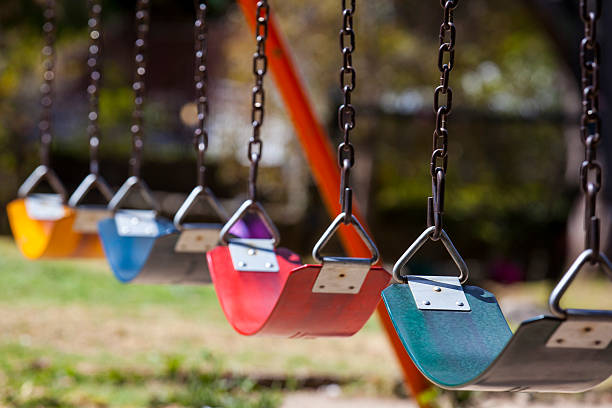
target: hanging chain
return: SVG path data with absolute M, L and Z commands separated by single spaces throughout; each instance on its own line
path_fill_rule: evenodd
M 207 51 L 208 53 L 206 16 L 207 8 L 207 0 L 199 0 L 196 4 L 196 19 L 194 28 L 195 42 L 195 85 L 198 116 L 198 124 L 194 132 L 194 144 L 197 155 L 197 165 L 198 171 L 197 178 L 199 186 L 205 187 L 205 176 L 206 168 L 204 162 L 205 154 L 208 148 L 208 134 L 206 128 L 206 123 L 209 111 L 207 94 L 208 84 Z
M 456 29 L 454 22 L 454 9 L 458 6 L 459 0 L 441 0 L 440 4 L 444 11 L 443 23 L 440 27 L 439 38 L 440 44 L 438 58 L 438 68 L 441 74 L 440 79 L 440 85 L 435 89 L 433 107 L 436 114 L 436 127 L 433 134 L 433 148 L 430 166 L 430 171 L 432 178 L 432 196 L 428 198 L 428 226 L 436 226 L 432 236 L 433 241 L 439 239 L 443 228 L 444 199 L 445 189 L 445 180 L 447 172 L 448 158 L 448 137 L 447 118 L 452 110 L 452 89 L 449 85 L 451 72 L 455 65 L 455 51 Z
M 101 22 L 101 18 L 102 6 L 99 0 L 88 0 L 89 10 L 89 18 L 88 22 L 90 42 L 89 47 L 89 53 L 87 63 L 89 70 L 90 83 L 87 90 L 89 101 L 89 115 L 88 113 L 89 124 L 87 129 L 89 137 L 90 161 L 90 173 L 95 175 L 99 174 L 98 152 L 100 139 L 100 133 L 98 120 L 99 116 L 99 92 L 101 76 L 101 70 L 99 64 L 99 60 L 101 52 L 102 39 Z
M 56 5 L 55 0 L 46 0 L 44 12 L 44 21 L 43 28 L 45 44 L 42 49 L 43 63 L 43 82 L 40 88 L 41 95 L 40 102 L 42 107 L 42 111 L 39 123 L 40 141 L 40 156 L 41 164 L 45 166 L 50 166 L 50 149 L 52 141 L 52 108 L 54 100 L 54 91 L 55 69 L 56 57 L 55 50 L 56 28 Z
M 341 0 L 342 12 L 342 28 L 339 34 L 340 49 L 343 58 L 343 62 L 340 71 L 340 85 L 343 95 L 343 104 L 339 107 L 338 114 L 338 122 L 341 132 L 343 132 L 343 141 L 338 148 L 338 163 L 341 169 L 341 181 L 340 202 L 342 206 L 342 211 L 345 215 L 343 223 L 347 224 L 351 222 L 352 212 L 352 190 L 350 186 L 350 172 L 355 163 L 355 151 L 350 139 L 351 131 L 355 128 L 356 120 L 356 111 L 351 101 L 351 97 L 356 85 L 356 71 L 353 65 L 352 59 L 352 55 L 355 50 L 355 32 L 353 28 L 353 19 L 356 8 L 356 0 Z
M 143 144 L 143 124 L 145 93 L 145 77 L 147 68 L 146 57 L 146 41 L 149 29 L 149 20 L 150 0 L 137 0 L 136 23 L 137 37 L 134 48 L 135 70 L 133 86 L 134 97 L 133 123 L 131 127 L 132 139 L 132 156 L 130 160 L 130 171 L 132 176 L 140 177 L 140 173 Z
M 588 0 L 580 0 L 580 16 L 584 24 L 584 37 L 581 42 L 580 51 L 582 98 L 581 139 L 585 147 L 585 160 L 581 163 L 580 173 L 581 187 L 585 197 L 585 214 L 584 227 L 586 232 L 585 243 L 586 249 L 591 249 L 596 255 L 599 251 L 600 231 L 600 221 L 596 214 L 596 207 L 597 195 L 601 188 L 602 182 L 602 168 L 596 157 L 598 144 L 601 138 L 601 119 L 599 111 L 599 75 L 600 67 L 599 62 L 600 46 L 597 40 L 597 24 L 601 15 L 602 5 L 602 0 L 593 0 L 594 6 L 589 10 Z
M 248 196 L 250 200 L 256 200 L 257 194 L 256 184 L 259 162 L 262 154 L 263 144 L 260 138 L 260 130 L 264 120 L 265 91 L 263 85 L 265 75 L 267 71 L 268 61 L 266 53 L 266 42 L 268 34 L 268 25 L 270 8 L 267 0 L 261 0 L 257 2 L 256 21 L 256 27 L 255 31 L 257 47 L 253 57 L 253 73 L 255 77 L 255 84 L 252 91 L 252 112 L 251 116 L 253 133 L 248 146 L 248 158 L 251 164 L 250 167 Z

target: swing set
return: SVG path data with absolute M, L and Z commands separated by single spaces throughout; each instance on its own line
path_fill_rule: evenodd
M 586 26 L 581 48 L 583 103 L 581 135 L 586 155 L 579 174 L 586 201 L 585 221 L 586 247 L 553 290 L 549 302 L 551 315 L 526 320 L 513 335 L 494 296 L 482 288 L 464 285 L 470 276 L 468 267 L 445 230 L 443 221 L 445 185 L 448 163 L 448 117 L 452 109 L 451 72 L 455 65 L 456 28 L 453 14 L 460 0 L 440 0 L 443 11 L 438 58 L 440 84 L 434 91 L 435 126 L 431 159 L 432 195 L 427 200 L 428 226 L 395 264 L 392 275 L 382 267 L 378 248 L 361 222 L 354 200 L 349 176 L 356 159 L 351 134 L 356 125 L 356 111 L 350 100 L 356 87 L 356 72 L 353 64 L 355 0 L 341 0 L 342 25 L 339 36 L 342 64 L 339 77 L 343 100 L 338 112 L 338 124 L 343 136 L 335 159 L 327 135 L 317 120 L 280 35 L 267 0 L 241 0 L 237 1 L 255 34 L 256 46 L 252 66 L 255 81 L 251 97 L 252 134 L 248 143 L 249 174 L 247 200 L 230 217 L 206 183 L 205 155 L 208 147 L 207 1 L 196 1 L 194 32 L 194 79 L 198 117 L 193 139 L 196 156 L 196 185 L 171 220 L 163 217 L 158 201 L 141 176 L 144 129 L 145 81 L 148 68 L 146 53 L 151 0 L 137 0 L 134 58 L 132 145 L 128 178 L 114 195 L 99 171 L 98 93 L 102 74 L 99 65 L 102 36 L 100 0 L 89 0 L 89 124 L 90 172 L 68 200 L 65 188 L 50 165 L 53 93 L 55 74 L 55 0 L 45 0 L 43 82 L 41 95 L 42 115 L 39 125 L 41 163 L 18 190 L 18 196 L 6 209 L 17 246 L 27 259 L 105 257 L 120 282 L 167 284 L 213 284 L 225 316 L 237 332 L 244 335 L 274 335 L 292 338 L 338 336 L 352 336 L 376 310 L 403 369 L 406 381 L 417 401 L 432 383 L 448 389 L 512 391 L 575 392 L 591 389 L 612 375 L 612 310 L 567 310 L 560 307 L 560 299 L 585 264 L 600 265 L 612 278 L 612 264 L 599 249 L 600 221 L 596 214 L 596 201 L 603 173 L 595 155 L 600 138 L 601 119 L 598 110 L 599 47 L 595 29 L 601 13 L 601 0 L 589 9 L 587 0 L 580 0 L 580 15 Z M 335 218 L 312 248 L 315 264 L 303 263 L 299 255 L 279 245 L 281 236 L 256 194 L 258 170 L 263 151 L 262 131 L 265 109 L 264 78 L 271 69 L 328 212 Z M 427 241 L 441 241 L 459 270 L 459 276 L 419 276 L 401 273 L 405 265 Z M 203 203 L 210 207 L 219 222 L 186 222 L 196 205 Z M 349 256 L 325 256 L 321 252 L 337 232 Z M 106 200 L 105 204 L 83 204 L 93 188 Z M 49 184 L 53 193 L 34 193 L 43 180 Z

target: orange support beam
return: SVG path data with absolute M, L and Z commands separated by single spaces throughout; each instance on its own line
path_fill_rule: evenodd
M 284 101 L 314 178 L 329 214 L 334 218 L 340 211 L 339 194 L 340 174 L 336 158 L 327 134 L 315 116 L 312 105 L 296 72 L 284 41 L 272 13 L 270 17 L 267 45 L 269 64 L 278 89 Z M 405 382 L 421 408 L 428 407 L 425 392 L 431 389 L 431 384 L 424 378 L 413 364 L 396 335 L 394 328 L 383 305 L 379 303 L 377 311 L 383 327 L 403 370 Z M 340 233 L 341 241 L 347 253 L 355 257 L 370 257 L 369 251 L 353 228 L 341 228 Z M 257 0 L 237 0 L 250 27 L 254 32 Z M 357 205 L 354 204 L 353 212 L 364 226 Z

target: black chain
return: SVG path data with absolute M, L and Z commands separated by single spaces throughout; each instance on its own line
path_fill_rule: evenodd
M 55 69 L 56 56 L 55 51 L 56 27 L 56 5 L 55 0 L 46 0 L 44 12 L 44 21 L 43 28 L 45 44 L 42 49 L 43 63 L 43 82 L 40 88 L 41 95 L 40 102 L 42 107 L 42 111 L 39 123 L 40 141 L 41 145 L 40 150 L 40 156 L 41 164 L 45 166 L 50 166 L 50 149 L 53 137 L 52 134 L 52 108 L 54 100 L 54 91 Z
M 270 8 L 267 0 L 261 0 L 257 2 L 256 21 L 256 27 L 255 31 L 257 47 L 253 57 L 253 73 L 255 77 L 255 84 L 252 91 L 252 111 L 251 116 L 253 132 L 248 145 L 248 158 L 251 164 L 249 178 L 248 196 L 250 200 L 256 200 L 257 196 L 257 190 L 256 185 L 259 162 L 262 154 L 263 144 L 260 138 L 260 130 L 264 120 L 265 93 L 263 85 L 265 75 L 267 71 L 268 63 L 266 52 L 266 42 L 268 35 L 268 25 Z
M 197 177 L 199 186 L 205 187 L 205 176 L 206 168 L 204 162 L 205 154 L 208 148 L 208 134 L 206 128 L 206 123 L 208 116 L 208 98 L 207 94 L 208 82 L 207 55 L 208 50 L 206 17 L 207 7 L 207 0 L 199 0 L 196 4 L 196 18 L 194 27 L 195 43 L 195 85 L 198 117 L 198 124 L 194 132 L 194 145 L 197 155 L 197 164 L 198 172 Z
M 353 19 L 356 8 L 356 0 L 341 0 L 342 14 L 342 27 L 339 34 L 340 49 L 343 58 L 343 62 L 340 71 L 340 87 L 343 93 L 343 104 L 339 107 L 338 114 L 338 122 L 341 132 L 343 132 L 343 141 L 338 147 L 338 163 L 341 169 L 341 181 L 340 202 L 342 206 L 342 212 L 345 214 L 344 221 L 347 224 L 351 222 L 352 214 L 352 190 L 350 186 L 350 172 L 355 163 L 355 150 L 350 140 L 351 132 L 355 127 L 356 123 L 356 111 L 351 102 L 351 97 L 356 85 L 356 71 L 353 65 L 352 55 L 355 50 L 355 32 L 353 26 Z
M 454 9 L 458 6 L 459 0 L 441 0 L 440 4 L 444 11 L 442 24 L 439 33 L 439 41 L 438 68 L 441 74 L 440 79 L 440 85 L 435 89 L 433 107 L 436 114 L 436 125 L 433 135 L 433 148 L 430 166 L 430 171 L 432 178 L 432 196 L 428 198 L 428 225 L 436 227 L 431 238 L 435 240 L 439 239 L 443 226 L 445 184 L 448 162 L 448 137 L 447 118 L 452 110 L 452 89 L 449 85 L 450 74 L 455 65 L 455 52 L 456 28 L 453 21 L 454 15 Z M 441 95 L 445 96 L 445 100 L 441 100 Z
M 146 41 L 149 30 L 149 22 L 150 0 L 137 0 L 136 19 L 136 25 L 137 37 L 134 48 L 135 69 L 133 85 L 134 97 L 133 123 L 131 127 L 132 139 L 133 143 L 132 148 L 132 156 L 130 160 L 130 171 L 132 176 L 140 177 L 140 172 L 142 155 L 144 130 L 143 129 L 143 123 L 145 95 L 145 77 L 147 68 L 146 57 Z
M 90 174 L 99 175 L 99 171 L 98 152 L 100 140 L 99 120 L 99 92 L 101 76 L 101 70 L 99 64 L 102 42 L 101 19 L 102 6 L 100 0 L 88 0 L 89 10 L 89 18 L 88 22 L 90 42 L 89 47 L 89 53 L 87 63 L 89 70 L 89 75 L 90 83 L 87 90 L 89 101 L 89 115 L 88 113 L 89 124 L 87 129 L 89 137 L 90 161 Z
M 596 254 L 599 252 L 600 230 L 600 221 L 596 214 L 596 207 L 597 195 L 601 188 L 602 182 L 602 168 L 596 157 L 597 147 L 601 138 L 601 118 L 599 112 L 599 66 L 600 46 L 597 40 L 597 24 L 601 15 L 602 0 L 593 0 L 593 8 L 588 8 L 589 0 L 580 0 L 580 16 L 584 24 L 584 36 L 580 46 L 580 53 L 582 98 L 581 139 L 585 147 L 585 160 L 581 163 L 580 174 L 581 187 L 585 196 L 585 215 L 584 226 L 586 233 L 585 246 Z

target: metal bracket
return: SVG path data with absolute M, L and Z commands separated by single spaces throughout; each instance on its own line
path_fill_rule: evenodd
M 451 311 L 470 312 L 471 308 L 464 293 L 463 288 L 458 277 L 450 276 L 423 276 L 407 275 L 405 277 L 409 286 L 417 306 L 421 310 L 434 310 Z
M 229 239 L 228 245 L 234 268 L 238 271 L 263 272 L 278 272 L 280 268 L 276 256 L 274 243 L 274 239 L 237 239 Z
M 549 339 L 545 347 L 554 348 L 570 348 L 593 349 L 606 349 L 612 340 L 612 322 L 607 321 L 581 320 L 570 320 L 562 322 Z
M 56 221 L 62 218 L 67 214 L 62 201 L 62 197 L 58 194 L 33 194 L 24 198 L 25 202 L 26 211 L 29 217 L 35 220 L 44 221 Z
M 370 259 L 338 257 L 324 257 L 321 269 L 312 288 L 312 293 L 358 294 L 364 282 L 371 267 Z
M 115 217 L 114 217 L 119 237 L 155 237 L 159 235 L 159 229 L 156 222 L 156 212 L 151 210 L 120 210 L 115 213 Z
M 217 245 L 219 241 L 219 236 L 222 225 L 220 224 L 183 224 L 180 234 L 174 249 L 177 253 L 204 253 L 209 251 Z
M 105 206 L 90 206 L 82 205 L 75 208 L 75 219 L 73 225 L 73 230 L 77 232 L 94 234 L 98 232 L 98 222 L 105 219 L 112 218 L 112 212 Z

